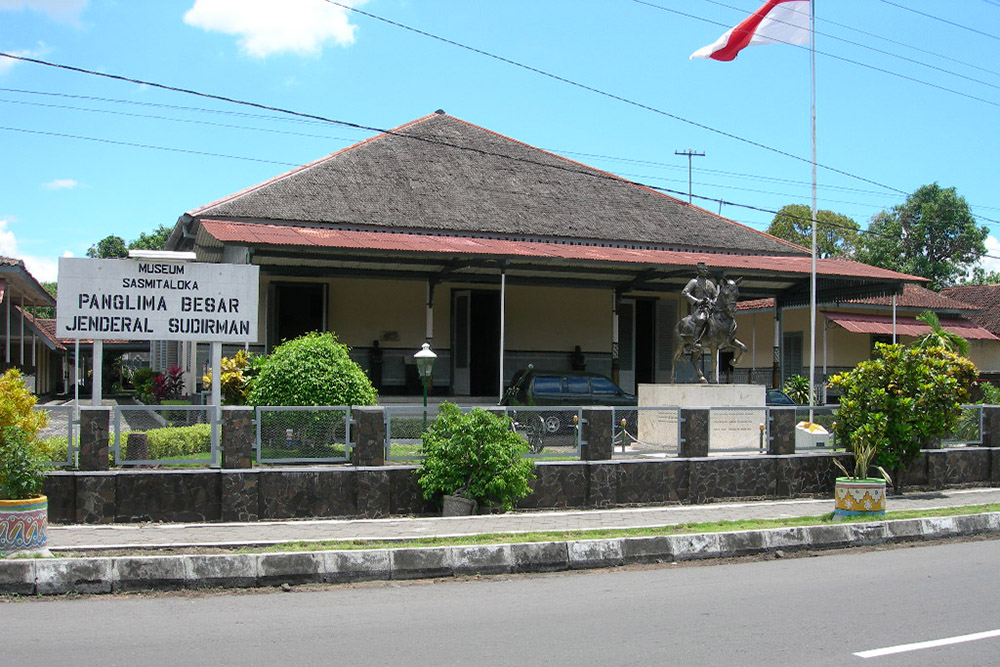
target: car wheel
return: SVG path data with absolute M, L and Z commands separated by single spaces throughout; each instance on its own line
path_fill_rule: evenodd
M 544 425 L 547 432 L 551 434 L 559 432 L 562 426 L 562 422 L 559 416 L 554 414 L 544 416 Z

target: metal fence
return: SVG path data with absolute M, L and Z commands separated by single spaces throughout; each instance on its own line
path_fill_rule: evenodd
M 417 462 L 422 460 L 422 433 L 438 417 L 439 405 L 384 405 L 385 429 L 385 460 L 401 462 Z M 472 408 L 462 408 L 464 412 Z
M 680 441 L 680 409 L 676 407 L 629 407 L 612 407 L 613 437 L 613 457 L 619 458 L 640 457 L 660 458 L 677 455 Z
M 109 447 L 117 466 L 149 465 L 194 466 L 220 466 L 219 428 L 221 424 L 214 418 L 218 411 L 214 406 L 170 405 L 116 405 L 113 410 L 113 436 Z
M 983 405 L 962 405 L 962 414 L 956 427 L 941 440 L 942 447 L 969 446 L 978 446 L 983 444 L 983 426 L 984 414 Z
M 344 462 L 350 459 L 352 445 L 351 440 L 351 410 L 349 406 L 258 406 L 255 410 L 256 431 L 255 454 L 258 464 Z
M 47 414 L 47 424 L 37 435 L 42 448 L 42 455 L 47 464 L 57 467 L 74 467 L 76 463 L 78 447 L 79 422 L 74 412 L 74 406 L 70 404 L 54 406 L 35 406 L 34 411 L 43 412 Z
M 580 458 L 582 445 L 580 424 L 582 417 L 582 406 L 504 406 L 504 413 L 512 420 L 514 430 L 527 440 L 529 447 L 528 457 L 536 458 Z

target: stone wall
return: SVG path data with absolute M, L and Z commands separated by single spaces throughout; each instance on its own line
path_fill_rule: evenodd
M 358 467 L 340 466 L 201 470 L 164 470 L 52 471 L 46 479 L 45 492 L 49 499 L 49 520 L 53 523 L 120 523 L 150 521 L 181 522 L 248 521 L 314 517 L 375 518 L 393 515 L 419 515 L 436 513 L 436 504 L 424 500 L 416 481 L 415 466 Z M 782 498 L 831 495 L 837 471 L 831 456 L 806 454 L 647 460 L 539 462 L 532 493 L 519 504 L 524 509 L 569 508 L 598 508 L 625 505 L 716 502 L 741 498 Z M 906 490 L 1000 484 L 1000 448 L 969 447 L 925 451 L 914 463 L 905 478 Z M 841 454 L 846 464 L 851 456 Z

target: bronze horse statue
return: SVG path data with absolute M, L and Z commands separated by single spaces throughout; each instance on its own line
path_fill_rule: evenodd
M 695 315 L 684 316 L 677 324 L 674 331 L 674 353 L 671 368 L 671 382 L 674 382 L 676 363 L 682 354 L 689 354 L 691 363 L 701 383 L 709 383 L 697 362 L 705 348 L 711 350 L 713 382 L 718 383 L 718 355 L 720 350 L 732 349 L 735 354 L 730 364 L 735 365 L 748 348 L 735 337 L 736 328 L 735 315 L 739 291 L 738 284 L 742 278 L 733 279 L 723 278 L 719 287 L 719 295 L 711 308 L 704 333 L 698 340 L 699 324 Z

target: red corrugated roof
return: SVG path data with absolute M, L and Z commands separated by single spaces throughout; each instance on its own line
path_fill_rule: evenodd
M 604 262 L 693 266 L 700 262 L 706 262 L 715 269 L 748 270 L 764 270 L 779 273 L 810 274 L 810 257 L 791 256 L 736 255 L 602 246 L 424 234 L 343 230 L 326 228 L 210 220 L 201 220 L 203 229 L 221 243 L 406 252 L 544 258 Z M 833 276 L 912 281 L 923 279 L 843 259 L 819 259 L 817 263 L 817 274 Z
M 893 316 L 862 313 L 828 312 L 823 311 L 824 317 L 853 333 L 891 335 L 893 331 Z M 940 324 L 945 330 L 959 335 L 966 339 L 987 340 L 1000 340 L 997 336 L 970 321 L 961 319 L 941 319 Z M 895 331 L 898 336 L 918 337 L 930 332 L 930 327 L 912 317 L 896 317 Z

